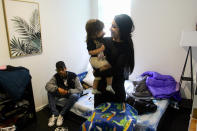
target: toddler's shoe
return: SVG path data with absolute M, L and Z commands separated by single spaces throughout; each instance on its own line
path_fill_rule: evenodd
M 92 92 L 92 94 L 101 94 L 101 92 L 96 89 L 93 89 Z
M 114 95 L 115 93 L 115 92 L 112 87 L 113 86 L 109 85 L 106 87 L 106 90 L 113 93 Z

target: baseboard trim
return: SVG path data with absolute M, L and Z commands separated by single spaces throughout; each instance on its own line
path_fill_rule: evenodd
M 47 106 L 49 104 L 46 104 L 41 106 L 36 108 L 36 112 L 38 112 Z

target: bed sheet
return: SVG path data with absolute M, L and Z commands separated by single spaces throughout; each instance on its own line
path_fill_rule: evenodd
M 157 129 L 157 127 L 161 118 L 165 112 L 169 104 L 170 103 L 168 99 L 164 99 L 166 100 L 153 100 L 154 104 L 158 105 L 157 106 L 157 108 L 156 112 L 152 113 L 145 114 L 141 115 L 138 115 L 137 122 L 136 127 L 135 125 L 135 130 L 138 131 L 156 131 Z M 132 94 L 132 93 L 134 90 L 134 86 L 132 82 L 128 80 L 126 81 L 125 82 L 125 88 L 127 96 L 128 97 L 129 95 L 127 94 Z M 145 97 L 141 98 L 133 96 L 131 96 L 137 99 L 155 99 L 152 97 Z M 138 79 L 140 79 L 139 77 Z
M 161 118 L 165 112 L 169 104 L 169 100 L 153 100 L 153 101 L 157 106 L 157 111 L 153 113 L 144 114 L 142 115 L 138 115 L 137 122 L 136 127 L 135 125 L 135 130 L 138 131 L 156 131 Z
M 82 117 L 87 119 L 91 114 L 94 109 L 94 95 L 90 92 L 92 92 L 92 88 L 89 88 L 83 91 L 84 96 L 80 97 L 79 99 L 73 106 L 70 110 L 72 112 Z

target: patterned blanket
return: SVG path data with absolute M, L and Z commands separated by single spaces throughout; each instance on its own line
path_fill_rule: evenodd
M 91 116 L 81 125 L 80 130 L 81 131 L 132 131 L 134 126 L 136 123 L 137 116 L 137 112 L 134 108 L 127 104 L 123 103 L 104 103 L 100 105 L 93 111 Z

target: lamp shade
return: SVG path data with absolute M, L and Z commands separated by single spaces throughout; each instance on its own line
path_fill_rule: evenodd
M 180 46 L 196 46 L 197 48 L 197 31 L 190 31 L 188 32 L 182 32 L 180 44 Z

